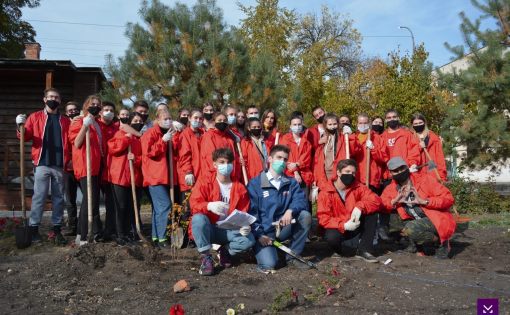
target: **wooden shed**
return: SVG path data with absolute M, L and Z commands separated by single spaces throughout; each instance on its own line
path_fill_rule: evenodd
M 20 209 L 19 180 L 19 141 L 16 137 L 16 131 L 15 118 L 17 114 L 24 113 L 28 115 L 44 108 L 43 98 L 45 89 L 49 87 L 57 88 L 61 92 L 62 105 L 71 100 L 76 101 L 81 104 L 88 95 L 99 93 L 106 79 L 101 67 L 76 67 L 70 60 L 39 60 L 40 45 L 36 43 L 26 44 L 25 59 L 0 59 L 0 159 L 2 166 L 0 181 L 0 210 Z M 26 146 L 25 167 L 27 175 L 33 174 L 30 153 L 31 147 L 29 142 Z M 31 194 L 28 190 L 26 201 L 29 208 Z

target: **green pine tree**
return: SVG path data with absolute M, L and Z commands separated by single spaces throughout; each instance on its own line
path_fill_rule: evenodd
M 510 129 L 509 125 L 510 75 L 509 33 L 510 25 L 510 0 L 487 0 L 483 3 L 473 0 L 473 5 L 482 11 L 482 17 L 473 21 L 467 18 L 464 12 L 460 14 L 462 22 L 460 26 L 464 39 L 464 46 L 453 47 L 446 45 L 455 54 L 456 58 L 466 58 L 469 63 L 469 68 L 449 74 L 441 75 L 439 80 L 440 84 L 454 92 L 457 100 L 457 105 L 450 109 L 443 125 L 445 139 L 450 147 L 462 145 L 466 147 L 467 151 L 461 165 L 474 169 L 489 167 L 496 171 L 506 162 L 510 155 Z M 482 31 L 480 27 L 482 19 L 496 19 L 500 29 Z M 464 48 L 467 48 L 470 54 L 466 56 Z

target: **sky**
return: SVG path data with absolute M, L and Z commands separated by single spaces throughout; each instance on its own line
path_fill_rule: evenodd
M 389 52 L 398 50 L 403 54 L 412 52 L 412 40 L 408 30 L 398 28 L 405 25 L 413 32 L 416 44 L 424 43 L 429 54 L 429 59 L 437 68 L 451 61 L 453 56 L 444 46 L 445 41 L 455 46 L 463 43 L 459 28 L 460 22 L 459 12 L 464 11 L 469 18 L 477 18 L 481 14 L 468 0 L 431 0 L 427 1 L 407 0 L 280 0 L 280 6 L 295 10 L 297 14 L 320 13 L 322 4 L 328 6 L 330 10 L 344 14 L 353 21 L 353 25 L 363 36 L 362 47 L 364 56 L 386 58 Z M 122 57 L 130 42 L 125 35 L 125 25 L 129 22 L 140 23 L 138 11 L 142 2 L 137 0 L 43 0 L 38 8 L 23 8 L 23 19 L 31 23 L 37 32 L 36 41 L 42 45 L 41 59 L 54 60 L 71 60 L 78 66 L 103 66 L 105 62 L 105 55 L 110 53 L 115 57 Z M 217 5 L 224 10 L 224 18 L 227 24 L 238 26 L 244 15 L 238 8 L 236 0 L 217 0 Z M 496 28 L 494 21 L 483 23 L 483 28 Z M 255 0 L 244 1 L 242 5 L 256 5 Z M 160 0 L 171 7 L 176 1 Z M 180 1 L 192 5 L 195 1 Z

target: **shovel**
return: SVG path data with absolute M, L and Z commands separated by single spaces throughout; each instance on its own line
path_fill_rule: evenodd
M 129 167 L 130 173 L 131 187 L 132 193 L 133 205 L 135 220 L 136 232 L 138 236 L 144 243 L 148 243 L 147 239 L 144 237 L 141 231 L 138 207 L 136 189 L 135 177 L 133 161 L 129 159 Z M 129 145 L 128 149 L 128 153 L 131 153 L 131 145 Z
M 316 264 L 310 261 L 305 259 L 291 250 L 290 248 L 275 240 L 272 240 L 272 245 L 277 248 L 281 250 L 289 255 L 294 258 L 304 263 L 310 267 L 316 269 L 318 269 Z
M 91 159 L 90 136 L 90 130 L 91 129 L 87 128 L 86 133 L 86 165 L 87 187 L 87 200 L 88 222 L 88 237 L 89 243 L 92 243 L 94 238 L 93 233 L 93 211 L 92 206 L 93 208 L 92 195 L 92 168 Z
M 28 219 L 26 215 L 25 194 L 25 181 L 24 158 L 25 152 L 24 148 L 25 128 L 24 124 L 20 124 L 19 128 L 20 130 L 20 183 L 21 197 L 22 219 L 22 226 L 15 227 L 15 235 L 16 245 L 18 249 L 23 249 L 29 247 L 31 244 L 31 231 L 29 225 Z

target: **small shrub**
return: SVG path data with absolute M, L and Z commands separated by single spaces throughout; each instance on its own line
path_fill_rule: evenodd
M 491 180 L 485 183 L 481 183 L 460 178 L 454 178 L 449 181 L 447 185 L 455 199 L 456 207 L 459 213 L 481 214 L 490 213 L 510 212 L 510 198 L 499 195 L 495 188 L 495 183 Z

